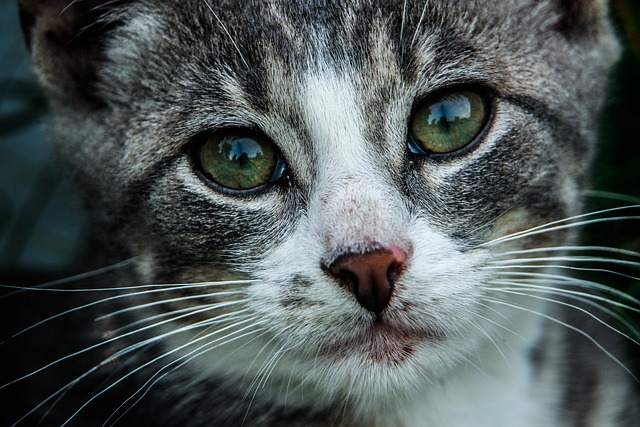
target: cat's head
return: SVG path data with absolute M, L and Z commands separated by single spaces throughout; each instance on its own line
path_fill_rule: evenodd
M 491 342 L 488 337 L 518 311 L 492 302 L 492 288 L 501 277 L 495 262 L 504 251 L 559 246 L 571 240 L 568 232 L 541 233 L 508 241 L 500 237 L 577 213 L 594 147 L 597 117 L 603 102 L 606 77 L 619 52 L 602 1 L 495 1 L 345 2 L 335 5 L 318 2 L 134 1 L 22 1 L 23 23 L 37 69 L 52 101 L 52 132 L 59 151 L 85 191 L 97 228 L 114 247 L 110 257 L 135 257 L 139 283 L 185 283 L 238 279 L 243 283 L 179 290 L 179 295 L 205 295 L 176 303 L 184 311 L 210 301 L 231 303 L 225 308 L 179 319 L 176 327 L 205 321 L 188 336 L 177 334 L 166 339 L 167 347 L 178 348 L 223 312 L 237 323 L 219 336 L 238 340 L 216 349 L 214 344 L 188 366 L 199 366 L 198 376 L 253 377 L 267 367 L 277 388 L 284 382 L 321 391 L 324 400 L 350 398 L 360 410 L 383 404 L 391 392 L 401 396 L 450 370 Z M 151 314 L 177 306 L 152 306 Z

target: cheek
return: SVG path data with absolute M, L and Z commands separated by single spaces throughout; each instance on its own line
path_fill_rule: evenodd
M 181 166 L 160 179 L 136 211 L 137 217 L 130 221 L 129 230 L 143 237 L 149 248 L 162 262 L 180 269 L 181 265 L 193 266 L 204 265 L 212 266 L 212 270 L 248 272 L 250 265 L 263 257 L 275 245 L 286 240 L 294 222 L 295 211 L 289 207 L 292 203 L 277 188 L 261 196 L 258 202 L 220 194 L 211 189 L 195 175 Z

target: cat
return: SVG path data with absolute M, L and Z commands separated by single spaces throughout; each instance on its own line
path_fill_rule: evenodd
M 602 0 L 520 0 L 463 2 L 455 0 L 394 1 L 256 1 L 241 3 L 219 0 L 19 0 L 21 20 L 34 66 L 51 102 L 51 134 L 62 169 L 69 169 L 85 199 L 93 231 L 89 252 L 96 271 L 5 298 L 25 321 L 3 345 L 8 366 L 28 366 L 3 375 L 2 395 L 9 425 L 280 426 L 640 426 L 634 373 L 619 346 L 626 339 L 608 318 L 616 307 L 635 308 L 637 301 L 589 279 L 572 278 L 570 261 L 638 254 L 580 245 L 580 228 L 594 221 L 628 215 L 628 209 L 584 213 L 584 202 L 609 75 L 621 51 Z M 609 303 L 594 290 L 620 299 Z

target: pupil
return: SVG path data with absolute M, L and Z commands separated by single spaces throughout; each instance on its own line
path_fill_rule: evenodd
M 437 123 L 438 127 L 441 131 L 446 132 L 450 130 L 451 124 L 451 123 L 446 116 L 443 115 Z

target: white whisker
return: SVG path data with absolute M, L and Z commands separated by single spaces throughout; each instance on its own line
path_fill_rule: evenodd
M 399 39 L 399 45 L 402 50 L 404 35 L 404 30 L 406 21 L 407 5 L 408 0 L 404 0 L 403 6 L 402 17 L 400 32 Z
M 508 359 L 500 347 L 496 342 L 484 328 L 475 323 L 471 323 L 474 327 L 490 341 L 497 350 L 506 363 L 509 368 L 511 369 L 512 367 Z M 495 322 L 490 322 L 493 323 L 497 325 L 497 323 Z M 487 321 L 489 319 L 483 318 Z
M 635 305 L 640 307 L 640 300 L 624 292 L 612 287 L 601 284 L 597 282 L 554 274 L 529 272 L 519 271 L 515 272 L 511 271 L 496 271 L 495 274 L 508 277 L 511 276 L 519 278 L 531 278 L 531 280 L 538 279 L 542 282 L 557 284 L 563 286 L 575 286 L 587 289 L 595 289 L 609 294 L 614 295 Z M 633 309 L 633 307 L 629 307 L 629 309 Z
M 167 288 L 155 289 L 156 285 L 147 285 L 141 287 L 153 286 L 155 288 L 140 292 L 133 292 L 112 296 L 88 303 L 69 309 L 46 318 L 31 325 L 12 335 L 6 339 L 0 342 L 0 346 L 18 337 L 31 330 L 56 319 L 66 316 L 70 314 L 103 304 L 125 298 L 134 297 L 156 293 L 187 289 L 211 286 L 206 282 L 201 283 L 175 286 Z M 244 284 L 245 282 L 232 282 L 233 284 L 240 283 Z M 118 288 L 113 288 L 112 290 L 121 290 Z M 50 289 L 46 291 L 55 291 Z
M 239 300 L 227 301 L 186 307 L 184 308 L 161 313 L 151 316 L 145 317 L 110 331 L 110 335 L 116 335 L 131 328 L 160 319 L 183 313 L 189 313 L 189 315 L 196 315 L 207 311 L 214 310 L 237 304 L 241 304 L 249 300 L 244 299 Z
M 90 271 L 77 274 L 60 279 L 46 282 L 35 286 L 27 287 L 16 285 L 12 285 L 0 284 L 0 288 L 12 289 L 16 289 L 16 291 L 0 296 L 0 300 L 31 290 L 45 290 L 52 287 L 83 280 L 93 277 L 101 275 L 108 272 L 114 271 L 132 264 L 138 258 L 134 257 L 124 261 Z
M 413 47 L 418 34 L 423 22 L 425 16 L 426 10 L 429 4 L 429 0 L 425 0 L 421 15 L 413 35 L 411 42 L 411 47 Z
M 485 316 L 481 315 L 477 312 L 469 311 L 469 313 L 484 320 L 485 321 L 490 323 L 516 336 L 525 340 L 525 339 L 522 335 L 503 325 Z M 474 326 L 478 326 L 476 325 L 474 324 Z
M 635 344 L 640 345 L 638 341 L 616 328 L 606 322 L 587 310 L 574 304 L 559 300 L 538 295 L 534 295 L 526 292 L 522 292 L 522 288 L 517 290 L 513 290 L 508 288 L 494 288 L 496 291 L 509 294 L 524 296 L 568 307 L 581 312 L 585 314 L 616 333 L 626 338 Z
M 117 380 L 102 390 L 97 393 L 89 399 L 66 420 L 61 426 L 62 427 L 66 425 L 77 415 L 92 402 L 127 378 L 156 362 L 193 344 L 198 341 L 209 338 L 228 329 L 239 326 L 255 319 L 251 318 L 246 318 L 248 319 L 242 320 L 199 338 L 198 340 L 192 341 L 174 348 L 155 358 L 145 363 L 121 377 Z M 206 344 L 209 345 L 218 342 L 252 327 L 260 323 L 256 323 L 242 328 L 236 331 L 233 331 L 226 335 L 209 342 Z M 198 349 L 190 351 L 190 355 Z
M 640 332 L 628 321 L 622 316 L 600 303 L 601 302 L 633 312 L 633 308 L 590 293 L 575 291 L 549 286 L 545 286 L 531 285 L 527 283 L 506 281 L 496 281 L 492 284 L 501 286 L 491 289 L 502 290 L 506 290 L 522 292 L 544 294 L 561 296 L 565 298 L 575 300 L 591 306 L 601 311 L 617 321 L 626 327 L 637 336 L 640 337 Z
M 564 295 L 570 297 L 574 296 L 583 298 L 594 301 L 598 301 L 629 311 L 640 312 L 640 308 L 635 307 L 592 293 L 584 292 L 572 289 L 568 289 L 555 286 L 546 286 L 531 284 L 534 283 L 543 283 L 552 284 L 554 283 L 547 280 L 529 279 L 518 279 L 518 281 L 499 280 L 495 280 L 491 283 L 498 285 L 524 287 L 531 290 L 538 290 L 544 292 L 552 292 Z
M 585 190 L 581 193 L 587 197 L 602 198 L 633 204 L 640 205 L 640 198 L 632 196 L 627 194 L 623 194 L 614 192 L 597 190 Z
M 243 63 L 247 69 L 253 69 L 246 60 L 239 47 L 229 32 L 226 26 L 221 20 L 218 15 L 214 10 L 208 0 L 203 0 L 205 4 L 210 11 L 213 15 L 220 26 L 227 36 L 229 40 L 234 47 Z
M 510 264 L 505 265 L 482 266 L 481 269 L 490 270 L 495 270 L 510 271 L 521 270 L 544 269 L 542 270 L 555 269 L 576 271 L 598 273 L 604 273 L 627 278 L 634 280 L 640 280 L 640 278 L 617 271 L 601 268 L 578 267 L 576 266 L 560 264 L 526 264 L 522 265 Z
M 240 300 L 228 301 L 194 306 L 162 313 L 157 315 L 144 318 L 110 331 L 110 335 L 117 335 L 121 332 L 131 328 L 163 318 L 169 317 L 170 318 L 163 321 L 155 323 L 142 329 L 135 330 L 136 332 L 147 328 L 156 327 L 167 323 L 174 322 L 181 319 L 199 315 L 206 312 L 244 303 L 249 301 L 246 299 Z M 204 321 L 206 322 L 212 319 L 208 319 Z M 174 316 L 177 314 L 181 314 L 178 316 Z
M 598 263 L 605 263 L 621 265 L 636 268 L 640 268 L 640 262 L 630 261 L 618 259 L 587 256 L 549 256 L 547 257 L 517 258 L 502 260 L 496 260 L 494 264 L 507 265 L 517 262 L 528 263 L 533 262 L 562 261 L 583 263 L 581 262 Z
M 495 298 L 486 298 L 487 301 L 506 306 L 514 309 L 519 310 L 544 318 L 552 322 L 567 328 L 576 332 L 584 337 L 594 344 L 594 345 L 615 363 L 628 373 L 636 382 L 640 382 L 633 372 L 594 338 L 583 330 L 546 314 Z
M 180 283 L 162 284 L 153 284 L 130 286 L 102 287 L 96 288 L 51 288 L 29 287 L 25 286 L 0 284 L 0 288 L 17 289 L 27 291 L 52 292 L 57 293 L 87 293 L 116 292 L 130 290 L 146 289 L 150 292 L 157 292 L 170 291 L 178 289 L 186 289 L 208 287 L 238 285 L 247 285 L 255 282 L 255 280 L 246 280 L 221 281 L 211 282 Z
M 268 379 L 278 363 L 290 348 L 282 347 L 272 352 L 271 351 L 270 357 L 253 380 L 243 398 L 243 402 L 246 397 L 246 393 L 248 393 L 253 386 L 254 391 L 246 409 L 242 424 L 244 424 L 248 416 L 258 391 L 265 386 Z
M 1 390 L 13 384 L 20 382 L 67 360 L 122 339 L 127 337 L 174 321 L 187 316 L 193 315 L 193 313 L 188 313 L 176 317 L 152 324 L 100 342 L 60 358 L 10 382 L 4 384 L 0 386 Z M 226 313 L 215 318 L 206 320 L 189 325 L 187 327 L 177 329 L 165 334 L 144 340 L 132 346 L 126 348 L 138 349 L 140 345 L 147 345 L 165 338 L 170 335 L 176 334 L 202 326 L 203 324 L 207 325 L 212 321 L 227 315 Z M 121 350 L 106 360 L 108 361 L 114 360 L 124 354 Z M 202 309 L 201 312 L 207 311 L 207 309 Z M 235 312 L 231 314 L 239 313 Z
M 130 401 L 140 394 L 136 401 L 131 404 L 128 409 L 121 414 L 111 425 L 114 425 L 142 400 L 155 384 L 171 373 L 179 369 L 194 359 L 200 357 L 208 352 L 234 341 L 241 339 L 256 333 L 261 333 L 256 337 L 252 338 L 249 342 L 259 338 L 266 333 L 266 329 L 260 328 L 261 329 L 252 330 L 237 336 L 232 337 L 229 341 L 216 343 L 214 347 L 208 347 L 210 344 L 204 344 L 188 354 L 168 363 L 158 370 L 141 386 L 113 411 L 112 415 L 103 423 L 103 427 L 107 425 L 114 416 Z M 181 362 L 168 371 L 162 374 L 162 372 L 173 365 L 178 362 Z M 240 346 L 240 348 L 244 347 L 248 342 Z
M 569 228 L 605 222 L 628 220 L 635 220 L 640 219 L 639 216 L 608 217 L 585 220 L 573 223 L 565 224 L 568 222 L 574 221 L 582 218 L 586 218 L 607 213 L 615 212 L 623 210 L 636 209 L 640 207 L 640 205 L 631 205 L 629 206 L 617 207 L 573 216 L 554 221 L 500 237 L 478 245 L 480 247 L 493 246 L 493 245 L 552 231 L 556 231 Z
M 192 300 L 196 299 L 215 298 L 222 296 L 228 296 L 243 295 L 244 291 L 219 291 L 212 293 L 208 293 L 183 296 L 160 300 L 156 300 L 151 302 L 127 307 L 101 316 L 95 319 L 97 321 L 101 321 L 115 316 L 133 311 L 144 309 L 161 305 Z
M 495 254 L 495 256 L 502 257 L 502 256 L 523 255 L 536 253 L 555 252 L 587 251 L 605 252 L 612 253 L 634 257 L 640 257 L 640 253 L 635 251 L 603 246 L 555 246 L 553 247 L 540 247 L 518 250 L 513 250 Z

